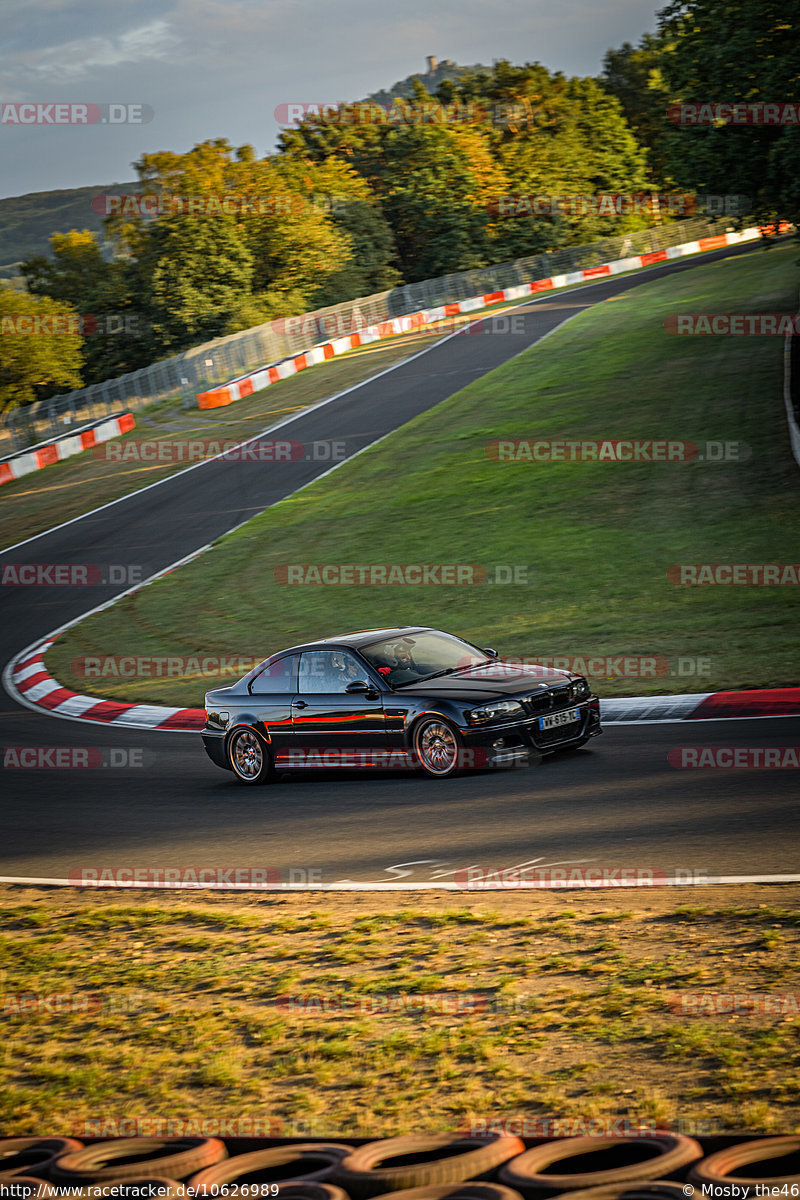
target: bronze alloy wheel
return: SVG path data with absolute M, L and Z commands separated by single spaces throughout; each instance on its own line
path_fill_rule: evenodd
M 414 731 L 414 749 L 417 760 L 425 773 L 433 778 L 443 778 L 451 775 L 456 771 L 461 750 L 461 739 L 449 722 L 439 717 L 422 718 Z
M 266 783 L 272 774 L 272 764 L 268 748 L 259 734 L 248 726 L 234 731 L 229 740 L 227 750 L 229 762 L 236 777 L 245 784 L 257 785 Z

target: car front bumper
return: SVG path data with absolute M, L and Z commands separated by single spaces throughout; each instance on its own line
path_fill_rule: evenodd
M 548 753 L 569 748 L 603 732 L 599 709 L 599 700 L 593 697 L 568 707 L 579 710 L 578 720 L 546 731 L 540 728 L 541 716 L 533 716 L 509 723 L 494 723 L 480 727 L 460 727 L 465 748 L 483 752 L 478 758 L 487 758 L 485 765 L 497 767 L 519 765 Z

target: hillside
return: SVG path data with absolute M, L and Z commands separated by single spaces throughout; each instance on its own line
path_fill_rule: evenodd
M 92 209 L 92 198 L 104 192 L 119 193 L 137 189 L 135 183 L 116 183 L 68 190 L 50 191 L 0 199 L 0 278 L 10 278 L 18 274 L 18 263 L 32 254 L 46 254 L 49 250 L 49 237 L 56 232 L 66 232 L 72 229 L 88 229 L 102 235 L 102 217 Z

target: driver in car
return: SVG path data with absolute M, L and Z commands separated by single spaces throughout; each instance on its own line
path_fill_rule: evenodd
M 417 680 L 422 673 L 413 658 L 410 646 L 405 643 L 397 643 L 393 651 L 396 663 L 389 676 L 389 681 L 392 686 Z

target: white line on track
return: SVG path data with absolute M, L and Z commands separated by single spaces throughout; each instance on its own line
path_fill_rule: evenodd
M 288 425 L 399 368 L 428 352 L 445 341 L 463 332 L 459 329 L 364 380 L 311 405 L 276 422 L 242 442 L 210 458 L 204 459 L 163 478 L 109 502 L 4 549 L 0 550 L 0 555 L 10 552 L 77 522 L 93 516 L 115 505 L 133 498 L 189 472 L 206 466 L 210 463 L 228 456 L 234 452 Z M 225 536 L 234 530 L 230 529 L 218 536 Z M 351 459 L 344 459 L 339 465 Z
M 344 880 L 329 884 L 313 883 L 295 883 L 257 887 L 251 884 L 174 882 L 164 883 L 120 882 L 112 884 L 79 884 L 65 878 L 0 876 L 0 884 L 69 887 L 86 891 L 99 891 L 136 888 L 142 890 L 165 891 L 205 891 L 267 892 L 282 893 L 293 891 L 368 891 L 381 892 L 404 891 L 439 891 L 443 890 L 476 893 L 504 891 L 582 891 L 597 890 L 623 892 L 632 888 L 653 890 L 660 886 L 689 887 L 703 887 L 719 885 L 764 884 L 772 885 L 800 883 L 800 874 L 766 874 L 762 875 L 724 875 L 688 880 L 667 879 L 664 884 L 638 883 L 605 885 L 596 883 L 544 885 L 538 882 L 515 883 L 497 887 L 467 887 L 454 882 L 422 883 L 393 881 L 387 882 L 363 882 Z

